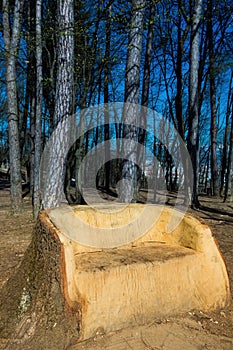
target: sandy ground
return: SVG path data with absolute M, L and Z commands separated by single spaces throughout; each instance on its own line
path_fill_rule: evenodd
M 151 349 L 162 350 L 205 350 L 233 350 L 233 303 L 230 306 L 222 310 L 210 313 L 203 313 L 202 310 L 197 310 L 184 314 L 162 320 L 154 320 L 154 322 L 148 325 L 134 327 L 109 334 L 103 334 L 101 328 L 97 333 L 95 337 L 87 341 L 70 346 L 66 350 L 94 349 L 121 350 L 131 349 L 138 350 L 147 350 Z M 9 215 L 9 190 L 4 186 L 0 187 L 0 288 L 7 280 L 13 271 L 17 268 L 30 241 L 32 231 L 35 224 L 32 215 L 30 202 L 28 198 L 24 198 L 24 208 L 22 214 L 15 216 Z M 203 196 L 199 198 L 201 199 L 202 209 L 191 213 L 205 219 L 212 229 L 225 259 L 228 269 L 231 282 L 231 286 L 233 291 L 233 204 L 222 203 L 222 199 L 214 199 Z M 4 349 L 4 345 L 6 341 L 0 339 L 0 349 Z

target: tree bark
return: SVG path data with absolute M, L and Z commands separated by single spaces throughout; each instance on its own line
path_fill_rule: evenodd
M 233 104 L 232 102 L 231 108 L 232 106 L 231 117 L 231 123 L 230 140 L 229 147 L 228 162 L 227 166 L 226 183 L 225 194 L 224 201 L 227 202 L 231 202 L 233 201 L 232 188 L 232 174 L 233 156 Z M 231 101 L 233 102 L 233 93 L 232 96 Z
M 10 164 L 11 198 L 11 207 L 13 212 L 20 211 L 22 204 L 22 183 L 21 170 L 20 147 L 19 131 L 18 122 L 19 122 L 17 93 L 16 82 L 16 62 L 19 46 L 21 23 L 21 17 L 23 6 L 23 0 L 15 0 L 13 24 L 11 29 L 10 21 L 9 4 L 8 0 L 3 0 L 3 21 L 4 39 L 6 70 L 7 99 L 8 115 L 9 150 Z
M 36 217 L 40 208 L 41 199 L 40 198 L 39 170 L 40 166 L 41 152 L 42 138 L 41 140 L 42 126 L 42 99 L 43 95 L 42 84 L 42 47 L 41 18 L 42 4 L 41 0 L 37 0 L 36 3 L 36 108 L 35 131 L 35 144 L 34 167 L 34 191 L 33 196 L 34 212 L 34 216 Z
M 124 124 L 123 138 L 125 139 L 123 154 L 124 159 L 123 164 L 122 178 L 124 180 L 122 188 L 120 190 L 120 201 L 125 202 L 137 201 L 138 188 L 137 187 L 137 170 L 136 166 L 137 160 L 137 143 L 138 139 L 137 126 L 137 120 L 140 112 L 138 108 L 140 81 L 140 69 L 142 45 L 143 22 L 145 6 L 145 0 L 132 0 L 132 11 L 129 36 L 128 49 L 128 53 L 126 71 L 125 94 L 125 102 L 126 104 L 123 112 L 124 114 L 123 118 Z M 127 105 L 129 104 L 135 104 L 133 105 Z
M 154 27 L 155 7 L 154 3 L 153 2 L 150 6 L 150 11 L 148 29 L 147 33 L 146 50 L 145 55 L 144 70 L 143 74 L 142 95 L 142 99 L 141 104 L 144 106 L 148 107 L 149 101 L 149 93 L 150 83 L 151 67 L 152 57 L 153 47 Z
M 73 93 L 74 71 L 74 25 L 73 0 L 58 0 L 58 65 L 57 70 L 56 93 L 55 109 L 53 121 L 55 129 L 60 121 L 65 123 L 59 125 L 59 132 L 58 139 L 54 141 L 50 148 L 49 163 L 49 178 L 46 184 L 42 204 L 44 208 L 48 208 L 58 206 L 64 198 L 64 194 L 63 190 L 65 175 L 65 162 L 67 154 L 71 128 L 69 121 L 73 111 Z
M 105 104 L 109 103 L 109 75 L 110 67 L 111 39 L 111 4 L 107 10 L 106 32 L 106 45 L 105 49 L 104 66 L 104 102 Z M 110 179 L 110 162 L 108 161 L 110 158 L 110 146 L 109 142 L 105 142 L 105 162 L 106 160 L 105 167 L 105 187 L 106 191 L 109 191 Z M 109 140 L 110 136 L 109 117 L 109 113 L 107 109 L 108 108 L 105 108 L 104 115 L 105 120 L 104 131 L 104 137 L 105 141 Z
M 227 157 L 229 142 L 229 129 L 230 127 L 229 122 L 231 111 L 231 106 L 233 102 L 232 90 L 233 72 L 233 71 L 232 71 L 230 80 L 228 98 L 226 114 L 225 120 L 226 120 L 223 144 L 221 162 L 221 179 L 220 196 L 223 197 L 225 192 L 224 189 L 227 170 Z
M 176 83 L 177 91 L 175 99 L 176 121 L 177 119 L 177 129 L 182 139 L 184 139 L 184 129 L 183 106 L 182 102 L 183 92 L 183 79 L 182 68 L 184 49 L 184 43 L 188 33 L 190 26 L 191 25 L 187 25 L 183 34 L 182 36 L 182 1 L 180 0 L 178 2 L 178 11 L 179 17 L 178 17 L 177 40 L 177 50 L 176 65 L 175 70 L 177 82 Z
M 30 112 L 30 194 L 32 198 L 32 204 L 33 204 L 34 184 L 34 176 L 35 170 L 34 172 L 35 152 L 35 99 L 34 88 L 33 91 L 33 95 L 31 96 L 30 109 L 31 109 Z
M 201 19 L 202 5 L 202 0 L 195 0 L 194 9 L 192 17 L 191 33 L 190 52 L 190 67 L 189 90 L 189 105 L 188 128 L 188 150 L 190 154 L 191 159 L 193 168 L 193 181 L 192 202 L 192 206 L 197 207 L 199 206 L 198 194 L 199 174 L 199 101 L 198 80 L 199 58 L 199 31 Z
M 208 15 L 207 30 L 207 34 L 209 50 L 209 73 L 210 95 L 211 121 L 211 126 L 210 130 L 211 138 L 211 182 L 212 192 L 213 196 L 218 196 L 219 194 L 218 169 L 217 148 L 217 129 L 216 116 L 217 112 L 216 99 L 216 94 L 215 71 L 215 64 L 214 49 L 213 26 L 212 20 L 213 14 L 213 5 L 212 0 L 208 0 Z
M 155 5 L 152 1 L 149 11 L 149 21 L 147 33 L 146 47 L 145 56 L 143 76 L 142 87 L 142 97 L 141 102 L 142 106 L 148 107 L 149 103 L 149 93 L 151 81 L 151 71 L 152 55 L 153 49 L 154 29 Z M 144 128 L 141 130 L 139 130 L 139 134 L 138 138 L 139 144 L 145 145 L 146 132 L 147 124 L 147 108 L 143 108 L 141 112 L 141 120 L 140 125 Z M 144 169 L 145 167 L 145 159 L 143 159 L 143 155 L 142 148 L 138 146 L 138 154 L 139 164 L 143 164 Z M 154 184 L 153 188 L 154 192 L 154 199 L 156 195 L 156 174 L 154 174 Z M 137 186 L 140 188 L 141 182 L 141 178 L 138 179 L 139 182 Z M 155 151 L 155 144 L 154 149 Z

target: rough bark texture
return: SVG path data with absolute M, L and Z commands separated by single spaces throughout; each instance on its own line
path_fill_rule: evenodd
M 199 171 L 199 101 L 198 80 L 199 58 L 199 33 L 201 17 L 202 5 L 202 0 L 196 0 L 195 2 L 193 15 L 192 20 L 191 38 L 190 49 L 190 65 L 189 98 L 189 112 L 188 125 L 189 129 L 188 138 L 188 148 L 192 162 L 193 170 L 193 182 L 192 205 L 195 206 L 199 206 L 198 195 Z
M 225 185 L 225 181 L 227 170 L 227 160 L 228 152 L 227 152 L 229 144 L 229 138 L 230 120 L 229 122 L 231 111 L 231 107 L 233 103 L 232 85 L 233 79 L 233 71 L 232 71 L 230 80 L 228 96 L 227 108 L 226 112 L 225 121 L 225 127 L 223 145 L 222 155 L 221 162 L 221 181 L 220 196 L 224 198 Z
M 66 293 L 66 286 L 62 284 L 65 265 L 63 251 L 55 231 L 45 222 L 46 218 L 45 214 L 41 214 L 31 243 L 26 252 L 23 260 L 19 268 L 3 287 L 0 292 L 0 331 L 1 337 L 9 339 L 6 349 L 11 350 L 44 349 L 48 350 L 52 349 L 63 350 L 70 344 L 77 340 L 79 333 L 79 313 L 80 308 L 78 304 L 69 305 L 65 297 Z M 9 299 L 8 303 L 4 302 Z
M 183 72 L 182 68 L 184 51 L 184 43 L 188 33 L 189 29 L 189 25 L 187 25 L 182 35 L 182 1 L 180 0 L 178 2 L 178 8 L 179 14 L 177 32 L 177 53 L 175 70 L 177 82 L 176 83 L 177 89 L 177 93 L 175 99 L 176 121 L 177 119 L 177 129 L 182 139 L 184 139 L 184 129 L 183 106 Z
M 229 149 L 228 162 L 226 178 L 226 182 L 225 197 L 225 201 L 230 202 L 232 202 L 233 201 L 232 188 L 232 174 L 233 156 L 233 115 L 232 115 L 231 119 L 231 123 L 230 142 Z M 232 112 L 233 114 L 233 106 L 232 108 Z
M 105 59 L 104 74 L 104 103 L 109 103 L 109 87 L 110 69 L 110 65 L 111 55 L 110 57 L 111 49 L 111 5 L 107 10 L 106 32 L 106 43 L 104 61 Z M 105 166 L 105 188 L 108 192 L 109 189 L 110 181 L 110 164 L 108 161 L 110 158 L 110 147 L 108 142 L 105 142 L 105 157 L 106 161 Z M 109 140 L 110 133 L 109 122 L 109 114 L 107 109 L 105 109 L 104 116 L 105 121 L 104 130 L 104 138 L 105 140 Z
M 212 0 L 208 0 L 208 16 L 207 35 L 209 43 L 209 69 L 210 91 L 210 97 L 211 119 L 211 125 L 210 129 L 211 137 L 211 172 L 212 192 L 213 196 L 219 196 L 218 169 L 217 146 L 217 110 L 216 97 L 215 66 L 214 44 L 213 31 L 213 25 L 212 21 L 213 11 L 213 7 Z
M 40 199 L 39 178 L 39 172 L 41 153 L 41 146 L 42 116 L 42 92 L 43 94 L 42 85 L 42 49 L 41 26 L 41 7 L 42 5 L 41 0 L 37 0 L 36 3 L 36 110 L 35 133 L 35 149 L 34 168 L 35 166 L 34 175 L 34 193 L 33 197 L 34 211 L 35 216 L 37 215 L 40 207 Z
M 126 71 L 125 94 L 125 100 L 126 104 L 123 117 L 124 123 L 124 131 L 123 136 L 126 140 L 123 152 L 123 157 L 124 159 L 122 176 L 125 181 L 120 195 L 120 200 L 123 202 L 137 201 L 137 169 L 135 164 L 137 163 L 137 120 L 139 111 L 137 106 L 134 107 L 127 104 L 138 104 L 139 100 L 140 76 L 140 66 L 141 60 L 142 40 L 143 24 L 145 1 L 143 0 L 132 0 L 132 8 L 131 23 L 129 35 L 127 64 Z
M 154 27 L 155 6 L 153 3 L 150 6 L 150 13 L 148 29 L 147 36 L 146 49 L 144 67 L 143 81 L 142 94 L 142 105 L 148 107 L 149 97 L 150 80 L 151 66 L 153 47 Z
M 10 24 L 9 1 L 3 0 L 3 19 L 4 41 L 6 60 L 6 77 L 7 97 L 8 117 L 9 147 L 10 169 L 11 191 L 11 206 L 13 212 L 17 212 L 20 208 L 22 204 L 22 183 L 21 174 L 20 151 L 20 145 L 18 123 L 19 116 L 18 115 L 18 107 L 16 83 L 16 61 L 19 44 L 21 21 L 21 14 L 23 6 L 23 0 L 15 0 L 14 14 L 12 28 Z
M 56 87 L 56 97 L 54 119 L 54 125 L 56 128 L 60 121 L 64 121 L 72 115 L 73 107 L 73 90 L 74 74 L 73 70 L 74 66 L 74 33 L 73 35 L 74 17 L 73 0 L 58 0 L 58 21 L 59 26 L 58 49 L 58 67 Z M 49 163 L 50 173 L 46 188 L 44 192 L 44 197 L 42 201 L 44 208 L 54 207 L 60 204 L 63 192 L 65 160 L 67 155 L 68 150 L 67 147 L 70 136 L 70 130 L 71 126 L 67 121 L 63 126 L 60 124 L 60 130 L 59 135 L 50 148 L 50 156 Z

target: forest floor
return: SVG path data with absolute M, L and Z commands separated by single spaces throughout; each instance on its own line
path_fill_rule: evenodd
M 198 310 L 162 320 L 156 320 L 150 324 L 126 329 L 106 335 L 100 332 L 93 338 L 89 340 L 69 347 L 65 350 L 90 350 L 94 349 L 99 350 L 105 349 L 110 350 L 126 350 L 130 349 L 139 350 L 203 350 L 229 350 L 233 349 L 233 302 L 231 305 L 221 310 L 214 312 L 208 313 Z M 22 213 L 15 216 L 10 215 L 10 208 L 9 185 L 8 181 L 0 181 L 0 289 L 11 275 L 18 267 L 31 238 L 32 231 L 35 224 L 32 215 L 32 211 L 29 198 L 26 196 L 24 199 L 24 207 Z M 213 233 L 217 240 L 226 262 L 230 278 L 232 292 L 233 290 L 233 204 L 229 203 L 223 203 L 221 199 L 212 198 L 200 195 L 201 209 L 195 212 L 190 210 L 195 216 L 199 216 L 207 222 L 212 229 Z M 6 340 L 0 338 L 0 349 L 4 349 L 6 345 Z M 6 300 L 6 303 L 11 301 Z

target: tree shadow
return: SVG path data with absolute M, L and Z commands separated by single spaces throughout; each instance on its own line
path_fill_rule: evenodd
M 0 190 L 6 190 L 10 189 L 10 181 L 6 179 L 0 179 Z
M 210 207 L 201 204 L 199 210 L 198 208 L 198 212 L 202 212 L 207 215 L 210 219 L 218 221 L 222 219 L 226 222 L 232 223 L 233 221 L 233 213 L 229 212 L 230 211 L 225 211 L 221 209 L 215 207 L 215 208 Z M 230 207 L 232 210 L 233 208 L 232 206 L 227 206 Z M 222 217 L 219 217 L 220 216 Z

